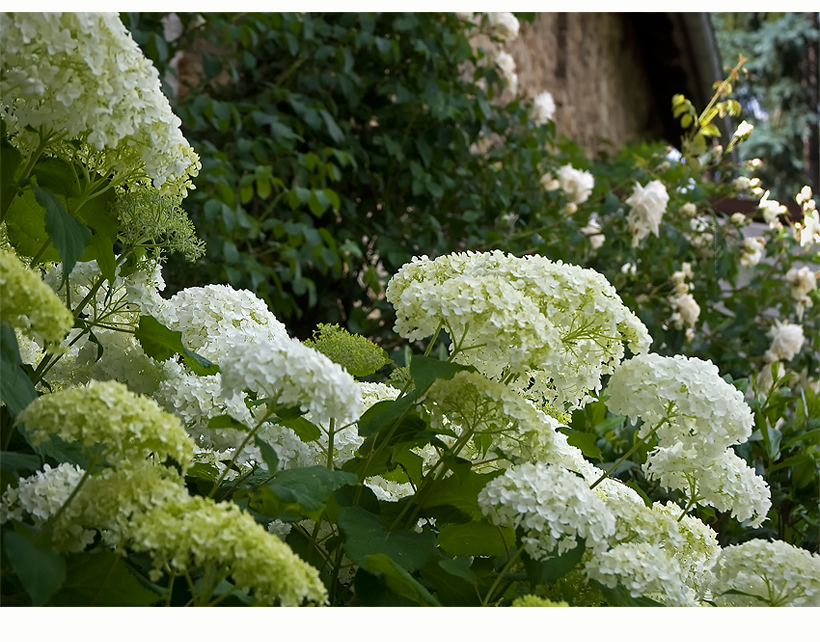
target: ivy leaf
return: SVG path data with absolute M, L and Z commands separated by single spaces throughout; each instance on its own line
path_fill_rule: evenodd
M 66 579 L 59 591 L 52 597 L 51 604 L 57 606 L 146 606 L 158 602 L 162 596 L 142 585 L 134 575 L 129 566 L 114 552 L 100 549 L 91 552 L 72 555 L 66 561 Z
M 11 416 L 15 417 L 33 401 L 37 398 L 37 393 L 32 382 L 23 370 L 16 335 L 12 327 L 3 323 L 0 327 L 0 398 L 7 406 Z
M 92 237 L 91 230 L 83 223 L 69 213 L 58 199 L 50 190 L 37 186 L 35 186 L 35 196 L 38 203 L 45 208 L 45 228 L 52 243 L 58 252 L 63 266 L 63 284 L 68 277 L 76 263 L 83 254 Z
M 135 335 L 147 355 L 159 361 L 165 361 L 175 354 L 181 354 L 186 365 L 197 375 L 204 376 L 215 374 L 219 371 L 218 366 L 185 347 L 182 342 L 182 333 L 178 331 L 172 331 L 153 317 L 148 315 L 142 315 Z
M 60 589 L 66 578 L 66 563 L 64 559 L 50 549 L 37 547 L 21 535 L 13 531 L 8 531 L 3 539 L 4 551 L 6 557 L 12 568 L 31 597 L 33 606 L 43 606 Z

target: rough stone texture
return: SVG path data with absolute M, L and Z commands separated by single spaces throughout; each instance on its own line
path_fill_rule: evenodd
M 532 97 L 545 90 L 550 91 L 556 103 L 555 121 L 559 135 L 576 140 L 590 157 L 606 150 L 613 151 L 628 142 L 662 138 L 662 127 L 658 114 L 658 107 L 652 97 L 649 80 L 636 43 L 634 30 L 628 14 L 600 13 L 539 13 L 531 24 L 522 22 L 518 38 L 507 45 L 506 50 L 515 57 L 519 82 L 519 93 Z

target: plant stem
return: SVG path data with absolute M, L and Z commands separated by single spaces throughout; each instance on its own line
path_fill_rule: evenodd
M 495 591 L 498 585 L 506 573 L 518 559 L 523 551 L 523 548 L 519 548 L 513 556 L 508 561 L 499 573 L 482 602 L 481 601 L 481 606 L 488 606 Z
M 269 408 L 266 414 L 248 434 L 236 450 L 232 458 L 225 468 L 220 474 L 207 497 L 212 500 L 225 476 L 235 463 L 239 455 L 266 420 L 273 414 L 273 410 Z
M 335 418 L 331 418 L 328 431 L 328 438 L 327 461 L 326 465 L 329 470 L 334 470 L 334 464 L 333 460 L 334 450 L 334 442 L 336 421 Z

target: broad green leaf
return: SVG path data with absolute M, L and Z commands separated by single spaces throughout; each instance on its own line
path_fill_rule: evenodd
M 344 142 L 344 135 L 331 114 L 323 109 L 319 112 L 323 119 L 330 135 L 334 142 L 338 144 Z
M 401 448 L 390 456 L 393 463 L 401 465 L 410 480 L 417 486 L 421 483 L 423 475 L 423 460 L 420 456 L 413 452 L 408 448 Z
M 92 552 L 72 555 L 66 560 L 66 579 L 62 586 L 52 599 L 51 604 L 57 606 L 147 606 L 155 603 L 162 599 L 160 595 L 150 590 L 137 580 L 129 566 L 113 551 L 98 549 Z
M 280 421 L 281 424 L 293 430 L 302 441 L 308 443 L 317 440 L 321 435 L 321 429 L 311 422 L 301 417 L 297 417 L 290 419 L 284 419 Z
M 161 361 L 165 361 L 175 354 L 181 354 L 186 365 L 196 374 L 202 376 L 215 374 L 220 371 L 217 366 L 206 359 L 185 347 L 182 342 L 182 332 L 171 330 L 151 316 L 142 315 L 135 336 L 148 356 Z
M 66 161 L 56 158 L 47 158 L 39 160 L 31 173 L 37 178 L 37 184 L 41 187 L 48 190 L 54 194 L 66 197 L 73 197 L 79 195 L 79 189 L 76 180 L 76 176 L 70 165 Z
M 546 560 L 540 561 L 533 560 L 524 552 L 522 558 L 529 581 L 534 585 L 550 583 L 554 582 L 567 574 L 580 562 L 585 550 L 585 541 L 579 538 L 577 546 L 561 555 L 557 555 Z
M 58 252 L 63 266 L 63 284 L 68 277 L 76 263 L 84 253 L 86 246 L 90 243 L 92 235 L 91 230 L 83 223 L 69 213 L 55 195 L 47 189 L 37 186 L 34 191 L 38 203 L 45 208 L 45 228 L 52 243 Z
M 116 257 L 112 239 L 104 234 L 94 233 L 90 243 L 86 248 L 81 258 L 82 261 L 97 261 L 101 273 L 109 283 L 113 283 L 116 275 Z
M 260 512 L 271 517 L 277 517 L 289 511 L 315 520 L 320 518 L 331 493 L 343 486 L 357 484 L 358 476 L 342 471 L 332 471 L 325 467 L 317 465 L 312 467 L 292 469 L 280 471 L 272 481 L 259 489 L 262 505 Z
M 27 471 L 35 471 L 39 469 L 41 465 L 41 460 L 39 456 L 24 453 L 4 451 L 0 453 L 0 469 L 4 470 Z
M 433 382 L 437 379 L 450 379 L 456 374 L 461 371 L 466 370 L 474 372 L 477 370 L 472 366 L 467 366 L 451 362 L 442 361 L 431 357 L 417 356 L 413 355 L 410 365 L 410 373 L 415 382 L 416 390 L 422 391 L 426 391 Z
M 422 576 L 433 588 L 438 599 L 443 606 L 478 606 L 481 602 L 475 587 L 479 581 L 470 568 L 470 560 L 466 558 L 456 558 L 454 559 L 440 559 L 425 566 L 421 571 Z
M 562 427 L 561 432 L 567 435 L 567 443 L 580 449 L 587 458 L 600 460 L 603 458 L 602 454 L 596 443 L 597 437 L 595 434 L 576 431 Z
M 447 505 L 452 506 L 478 519 L 482 518 L 482 512 L 477 500 L 478 494 L 489 481 L 502 474 L 501 470 L 486 474 L 481 474 L 469 470 L 465 472 L 459 472 L 437 483 L 423 503 L 424 507 L 428 508 Z
M 5 203 L 6 199 L 10 198 L 14 181 L 15 174 L 22 161 L 22 157 L 19 151 L 15 148 L 5 144 L 4 135 L 0 140 L 0 203 Z
M 368 557 L 380 553 L 386 555 L 397 565 L 409 572 L 423 567 L 431 556 L 436 555 L 435 536 L 431 533 L 417 533 L 409 530 L 390 532 L 381 518 L 357 506 L 342 508 L 336 522 L 346 537 L 344 548 L 348 556 L 356 563 L 364 567 L 368 567 Z
M 31 258 L 35 256 L 49 239 L 45 226 L 45 209 L 38 204 L 33 188 L 27 188 L 16 196 L 6 217 L 7 229 L 10 243 L 20 255 Z M 41 258 L 42 262 L 60 262 L 60 257 L 55 247 L 49 243 L 48 248 Z
M 416 395 L 412 393 L 395 400 L 387 400 L 379 402 L 370 407 L 362 416 L 359 420 L 358 425 L 358 431 L 361 436 L 367 437 L 388 429 L 398 421 L 402 416 L 406 414 L 416 401 Z
M 243 423 L 229 415 L 221 415 L 219 416 L 211 417 L 208 422 L 208 428 L 213 429 L 224 429 L 228 428 L 240 431 L 248 431 L 249 427 Z
M 507 554 L 509 550 L 515 543 L 516 539 L 514 531 L 506 527 L 499 527 L 482 521 L 463 524 L 448 524 L 442 527 L 438 535 L 439 546 L 446 552 L 455 556 L 473 557 L 480 556 L 496 557 Z
M 13 531 L 8 531 L 3 538 L 4 552 L 12 568 L 31 597 L 33 606 L 43 606 L 60 589 L 66 578 L 66 560 L 48 548 L 39 548 L 19 534 Z
M 76 212 L 76 216 L 97 233 L 107 237 L 113 243 L 116 239 L 118 228 L 118 220 L 111 212 L 111 202 L 115 197 L 115 193 L 113 189 L 108 190 L 88 201 L 84 202 Z M 69 199 L 68 202 L 69 207 L 75 207 L 77 203 L 75 199 Z
M 11 416 L 15 417 L 33 401 L 38 397 L 33 384 L 23 369 L 16 336 L 12 327 L 3 323 L 0 327 L 0 400 L 6 404 Z
M 424 606 L 442 606 L 439 602 L 414 578 L 404 569 L 396 565 L 391 558 L 381 552 L 367 557 L 365 568 L 371 572 L 383 575 L 388 588 L 395 593 L 412 601 Z
M 254 436 L 254 441 L 256 445 L 260 450 L 264 461 L 267 466 L 268 470 L 271 474 L 278 469 L 279 459 L 278 455 L 273 447 L 257 435 Z

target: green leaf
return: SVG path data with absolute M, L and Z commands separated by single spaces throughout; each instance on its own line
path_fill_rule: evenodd
M 412 393 L 396 400 L 387 400 L 379 402 L 370 407 L 362 416 L 359 420 L 358 425 L 358 431 L 361 436 L 366 437 L 376 434 L 387 429 L 397 421 L 413 406 L 416 401 L 417 395 Z
M 45 210 L 38 204 L 33 188 L 22 190 L 14 200 L 6 217 L 7 229 L 10 243 L 21 256 L 34 257 L 49 240 L 45 227 Z M 41 258 L 42 262 L 59 262 L 61 256 L 49 241 L 48 248 Z
M 420 139 L 415 139 L 415 145 L 425 167 L 429 167 L 431 162 L 432 154 L 432 150 L 430 146 L 424 141 Z
M 455 474 L 439 482 L 422 504 L 426 508 L 449 505 L 456 508 L 477 519 L 482 519 L 482 512 L 477 500 L 477 496 L 487 483 L 502 473 L 501 470 L 486 474 L 480 474 L 470 470 L 468 461 L 464 469 L 455 466 Z
M 0 398 L 7 406 L 11 416 L 15 417 L 33 401 L 37 398 L 37 393 L 32 382 L 23 369 L 16 336 L 12 327 L 3 323 L 0 327 Z
M 16 148 L 3 144 L 6 140 L 0 141 L 0 203 L 5 204 L 11 196 L 14 179 L 15 174 L 22 161 L 22 157 L 20 153 Z
M 344 142 L 344 135 L 331 114 L 326 109 L 321 109 L 319 112 L 323 119 L 330 135 L 334 142 L 338 144 Z
M 331 494 L 342 486 L 357 484 L 358 476 L 342 471 L 332 471 L 323 466 L 318 465 L 310 467 L 284 470 L 279 472 L 269 484 L 259 488 L 266 515 L 276 517 L 289 511 L 317 521 L 320 517 Z
M 533 585 L 552 583 L 568 574 L 581 560 L 585 550 L 585 543 L 583 539 L 579 539 L 576 547 L 562 554 L 543 561 L 532 560 L 525 552 L 522 556 L 523 563 L 529 580 Z
M 264 461 L 267 466 L 268 470 L 271 474 L 277 470 L 279 463 L 278 455 L 273 447 L 257 435 L 254 436 L 254 441 L 256 445 L 260 450 Z
M 367 557 L 365 568 L 374 574 L 383 575 L 388 588 L 398 595 L 424 606 L 442 606 L 439 602 L 414 578 L 404 569 L 396 565 L 391 558 L 384 554 L 378 553 Z
M 229 428 L 241 431 L 248 431 L 249 427 L 245 424 L 234 418 L 229 415 L 219 415 L 221 416 L 210 417 L 208 424 L 208 428 L 213 429 L 224 429 Z
M 15 531 L 8 531 L 3 539 L 4 552 L 12 568 L 31 597 L 33 606 L 43 606 L 60 589 L 66 578 L 66 563 L 64 559 L 50 549 L 37 547 Z
M 457 558 L 453 559 L 441 559 L 434 563 L 430 563 L 421 570 L 421 575 L 433 588 L 439 600 L 443 606 L 478 606 L 481 602 L 475 587 L 479 581 L 470 568 L 470 560 L 466 558 Z
M 321 435 L 321 431 L 319 427 L 302 417 L 297 417 L 290 419 L 282 419 L 280 423 L 294 431 L 302 441 L 308 443 L 317 440 Z
M 417 391 L 426 391 L 436 379 L 450 379 L 459 372 L 465 370 L 476 372 L 476 369 L 472 366 L 465 366 L 457 363 L 442 361 L 431 357 L 417 356 L 413 355 L 410 365 L 410 373 L 414 380 Z
M 4 451 L 0 453 L 0 470 L 28 471 L 34 471 L 39 469 L 41 465 L 41 460 L 39 456 L 24 453 Z
M 112 239 L 108 236 L 98 233 L 94 233 L 90 242 L 81 258 L 82 261 L 97 261 L 101 273 L 109 283 L 113 283 L 116 275 L 116 257 Z
M 72 555 L 66 560 L 66 579 L 61 588 L 51 600 L 51 604 L 57 606 L 145 606 L 154 604 L 160 600 L 161 596 L 145 587 L 134 575 L 128 564 L 123 561 L 120 556 L 110 550 L 98 549 L 92 552 Z
M 151 316 L 142 315 L 135 336 L 147 355 L 159 361 L 165 361 L 175 354 L 181 354 L 186 365 L 197 375 L 204 376 L 215 374 L 219 371 L 218 366 L 185 347 L 182 342 L 182 332 L 171 330 Z
M 50 191 L 54 194 L 66 197 L 72 197 L 80 195 L 76 180 L 76 176 L 72 168 L 66 161 L 56 158 L 41 159 L 34 167 L 32 174 L 37 178 L 37 185 Z
M 439 546 L 447 553 L 456 556 L 472 557 L 481 556 L 494 557 L 507 554 L 509 550 L 515 543 L 516 539 L 514 531 L 506 527 L 499 527 L 486 522 L 482 521 L 463 524 L 448 524 L 441 528 L 438 537 Z
M 597 438 L 596 434 L 576 431 L 562 427 L 560 431 L 567 435 L 567 443 L 580 449 L 587 458 L 602 460 L 603 456 L 601 451 L 596 444 Z
M 367 568 L 369 556 L 380 554 L 386 555 L 398 566 L 409 572 L 423 567 L 431 556 L 436 555 L 435 536 L 429 532 L 422 533 L 406 530 L 390 533 L 381 518 L 357 506 L 351 506 L 342 508 L 336 522 L 346 537 L 344 549 L 348 556 L 356 563 Z
M 63 265 L 63 284 L 68 277 L 76 263 L 83 254 L 92 237 L 91 230 L 83 223 L 69 213 L 53 193 L 44 188 L 37 186 L 35 190 L 35 196 L 39 204 L 46 209 L 45 220 L 45 228 L 52 243 L 57 250 Z

